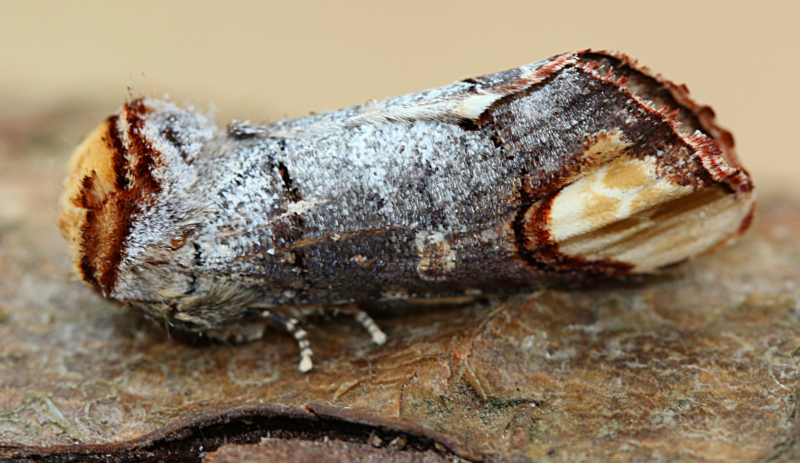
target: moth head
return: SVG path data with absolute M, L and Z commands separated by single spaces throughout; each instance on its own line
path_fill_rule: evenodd
M 212 131 L 208 121 L 195 113 L 182 110 L 171 104 L 153 100 L 138 99 L 126 104 L 118 113 L 108 118 L 84 139 L 71 158 L 60 204 L 59 228 L 70 244 L 71 256 L 82 278 L 106 295 L 113 295 L 121 279 L 122 267 L 146 263 L 147 256 L 136 255 L 146 240 L 150 248 L 156 250 L 173 248 L 185 235 L 192 225 L 169 217 L 179 217 L 181 211 L 169 211 L 170 198 L 191 187 L 195 177 L 192 165 Z M 141 262 L 131 262 L 132 258 Z

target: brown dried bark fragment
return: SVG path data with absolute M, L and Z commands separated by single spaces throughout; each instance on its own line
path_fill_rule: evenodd
M 374 348 L 358 326 L 346 318 L 312 317 L 309 333 L 314 340 L 319 367 L 307 376 L 296 371 L 296 348 L 291 338 L 273 329 L 264 340 L 244 345 L 194 345 L 178 342 L 114 303 L 105 300 L 75 280 L 55 224 L 55 211 L 66 154 L 60 144 L 40 142 L 65 135 L 77 140 L 86 124 L 73 114 L 44 125 L 28 142 L 0 143 L 0 458 L 63 461 L 68 458 L 125 461 L 178 457 L 197 460 L 225 442 L 257 442 L 263 436 L 318 442 L 286 442 L 286 446 L 314 453 L 322 445 L 348 452 L 378 436 L 384 445 L 374 451 L 401 458 L 433 455 L 470 460 L 614 461 L 618 460 L 751 461 L 796 459 L 798 369 L 800 281 L 800 244 L 793 234 L 800 226 L 798 204 L 765 198 L 751 233 L 739 245 L 659 277 L 575 290 L 553 290 L 501 300 L 372 312 L 390 336 L 388 345 Z M 390 452 L 387 443 L 401 436 L 409 442 L 402 451 Z M 275 442 L 275 456 L 285 446 Z

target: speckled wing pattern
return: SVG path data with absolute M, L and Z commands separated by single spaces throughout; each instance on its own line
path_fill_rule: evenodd
M 145 97 L 128 103 L 91 133 L 74 154 L 61 209 L 61 227 L 70 244 L 78 272 L 102 293 L 141 309 L 148 317 L 191 331 L 210 332 L 239 322 L 255 308 L 317 303 L 340 304 L 368 300 L 433 297 L 525 290 L 657 271 L 730 244 L 748 228 L 754 205 L 751 182 L 736 157 L 731 136 L 715 124 L 712 110 L 692 102 L 684 86 L 677 86 L 619 54 L 583 51 L 422 92 L 268 125 L 233 122 L 224 132 L 200 112 Z

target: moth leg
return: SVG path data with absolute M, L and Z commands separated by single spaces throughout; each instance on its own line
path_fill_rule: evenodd
M 302 372 L 307 372 L 311 370 L 313 366 L 312 358 L 313 352 L 310 347 L 310 344 L 307 338 L 307 332 L 303 329 L 299 327 L 299 320 L 276 313 L 269 310 L 262 310 L 261 316 L 268 319 L 281 326 L 289 333 L 293 336 L 297 343 L 300 350 L 300 357 L 299 370 Z
M 356 321 L 369 333 L 373 342 L 377 345 L 383 345 L 387 340 L 387 336 L 380 328 L 377 324 L 366 312 L 351 305 L 345 306 L 326 306 L 327 309 L 342 313 L 346 313 L 353 316 Z

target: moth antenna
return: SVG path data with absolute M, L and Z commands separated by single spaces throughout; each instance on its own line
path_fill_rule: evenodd
M 297 343 L 300 350 L 300 362 L 298 367 L 301 372 L 307 372 L 311 370 L 313 366 L 312 356 L 313 352 L 310 347 L 310 344 L 307 338 L 307 332 L 303 329 L 299 327 L 299 320 L 294 318 L 285 316 L 268 310 L 262 310 L 261 316 L 270 320 L 284 328 L 289 333 L 293 336 Z

